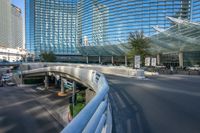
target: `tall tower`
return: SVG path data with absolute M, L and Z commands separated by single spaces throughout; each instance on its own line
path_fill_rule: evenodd
M 11 44 L 11 48 L 23 48 L 23 26 L 22 28 L 23 23 L 21 11 L 21 9 L 12 4 L 11 7 L 11 27 L 12 35 Z
M 11 6 L 10 0 L 0 0 L 0 47 L 10 47 L 11 43 L 11 9 L 10 4 Z
M 25 2 L 26 18 L 26 48 L 30 51 L 35 53 L 36 57 L 39 57 L 40 53 L 45 51 L 47 52 L 51 51 L 55 53 L 57 55 L 67 55 L 76 54 L 77 52 L 75 45 L 77 40 L 77 1 L 75 0 L 26 0 Z
M 200 22 L 200 1 L 198 0 L 192 0 L 191 5 L 192 3 L 191 8 L 191 16 L 192 14 L 191 20 L 195 22 Z

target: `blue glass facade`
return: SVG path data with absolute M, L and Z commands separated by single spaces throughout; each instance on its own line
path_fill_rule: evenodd
M 76 3 L 78 3 L 74 0 L 26 0 L 26 48 L 31 51 L 32 51 L 37 55 L 35 56 L 39 56 L 41 52 L 46 51 L 53 51 L 56 55 L 71 54 L 77 54 L 77 51 L 75 47 L 76 42 L 77 38 L 76 35 L 77 35 L 76 31 L 77 27 L 77 8 Z
M 26 40 L 25 44 L 26 42 L 26 49 L 30 51 L 31 52 L 35 52 L 34 45 L 35 44 L 34 41 L 34 17 L 35 19 L 34 14 L 34 1 L 32 0 L 26 0 L 25 3 L 25 10 L 26 8 L 25 16 L 26 20 L 25 18 L 25 37 L 26 35 L 25 40 L 26 38 L 25 42 Z
M 198 0 L 192 0 L 192 21 L 196 22 L 200 22 L 200 1 Z
M 106 45 L 113 45 L 121 43 L 126 43 L 130 32 L 133 32 L 139 30 L 143 30 L 146 36 L 150 36 L 155 33 L 154 29 L 151 27 L 159 25 L 163 29 L 169 28 L 172 24 L 166 17 L 167 16 L 192 20 L 199 21 L 199 0 L 26 0 L 26 48 L 29 50 L 35 52 L 37 56 L 42 51 L 52 51 L 57 54 L 66 55 L 78 54 L 79 53 L 76 47 Z
M 78 38 L 79 42 L 79 46 L 92 45 L 102 45 L 117 44 L 126 42 L 128 38 L 130 32 L 133 32 L 137 30 L 143 30 L 145 35 L 149 36 L 156 32 L 152 27 L 158 25 L 165 29 L 171 27 L 171 22 L 165 18 L 167 17 L 165 16 L 181 17 L 179 18 L 190 19 L 190 1 L 186 0 L 167 0 L 169 1 L 163 0 L 120 0 L 122 1 L 116 0 L 79 0 L 78 14 L 79 18 L 79 33 L 81 33 Z

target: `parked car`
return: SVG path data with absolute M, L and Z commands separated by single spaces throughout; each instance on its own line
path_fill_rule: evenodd
M 5 83 L 7 84 L 5 85 L 11 86 L 15 86 L 16 84 L 11 81 L 9 81 Z

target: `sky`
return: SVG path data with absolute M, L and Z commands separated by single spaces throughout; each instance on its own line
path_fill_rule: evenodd
M 22 15 L 24 16 L 24 0 L 11 0 L 12 4 L 16 5 L 18 7 L 22 10 Z M 23 18 L 24 18 L 25 17 L 23 17 Z

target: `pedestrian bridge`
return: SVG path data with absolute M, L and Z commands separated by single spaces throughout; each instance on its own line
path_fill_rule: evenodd
M 70 66 L 54 66 L 50 67 L 47 67 L 29 70 L 23 71 L 22 73 L 23 77 L 29 77 L 34 76 L 38 74 L 51 75 L 57 76 L 58 75 L 63 78 L 70 78 L 74 80 L 75 81 L 80 82 L 89 87 L 95 92 L 95 95 L 91 100 L 79 113 L 62 131 L 62 133 L 75 133 L 73 132 L 79 133 L 83 132 L 87 133 L 102 132 L 111 133 L 112 129 L 112 119 L 111 108 L 108 97 L 109 86 L 103 74 L 95 70 L 91 70 L 84 68 L 78 68 Z

